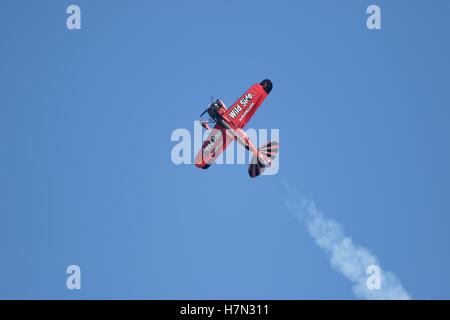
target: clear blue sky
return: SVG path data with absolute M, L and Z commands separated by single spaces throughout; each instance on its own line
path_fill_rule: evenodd
M 306 196 L 312 197 L 323 213 L 341 223 L 356 243 L 372 250 L 385 268 L 395 273 L 409 293 L 416 299 L 450 298 L 450 201 L 450 109 L 449 99 L 450 67 L 449 22 L 450 2 L 446 1 L 142 1 L 0 1 L 0 298 L 90 298 L 209 299 L 221 298 L 290 299 L 354 299 L 350 282 L 331 268 L 328 259 L 284 205 L 283 179 Z M 280 173 L 250 180 L 246 165 L 224 166 L 214 165 L 205 172 L 192 165 L 175 166 L 170 159 L 172 131 L 177 128 L 190 128 L 213 94 L 229 105 L 253 83 L 272 78 L 274 89 L 248 125 L 253 128 L 280 128 Z M 82 271 L 82 290 L 68 291 L 65 286 L 67 265 L 78 264 Z M 366 7 L 372 3 L 381 6 L 382 30 L 371 31 L 366 28 Z M 82 30 L 66 29 L 66 9 L 72 3 L 82 7 Z

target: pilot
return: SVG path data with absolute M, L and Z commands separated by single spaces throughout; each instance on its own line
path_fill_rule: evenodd
M 223 115 L 226 111 L 226 109 L 222 102 L 218 99 L 216 102 L 217 107 L 218 107 L 217 109 L 219 113 L 219 114 Z

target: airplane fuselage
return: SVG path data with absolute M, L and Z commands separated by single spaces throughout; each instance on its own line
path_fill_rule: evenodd
M 260 155 L 256 147 L 252 142 L 244 130 L 235 126 L 232 122 L 226 119 L 227 115 L 225 112 L 226 108 L 222 102 L 221 106 L 214 104 L 208 109 L 208 113 L 215 122 L 227 130 L 227 134 L 231 134 L 234 139 L 245 148 L 250 151 L 256 156 Z

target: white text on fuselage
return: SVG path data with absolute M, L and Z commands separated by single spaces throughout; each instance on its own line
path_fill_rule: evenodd
M 216 140 L 222 136 L 222 131 L 220 130 L 218 130 L 216 134 L 212 136 L 208 145 L 203 148 L 203 152 L 208 152 L 213 146 Z
M 242 108 L 247 106 L 247 105 L 254 96 L 254 94 L 250 93 L 248 93 L 243 97 L 229 113 L 228 115 L 233 119 L 235 119 L 239 114 L 242 110 Z M 241 117 L 240 122 L 242 119 Z
M 239 119 L 240 123 L 243 119 L 253 107 L 254 105 L 254 103 L 251 103 L 251 104 L 244 112 Z

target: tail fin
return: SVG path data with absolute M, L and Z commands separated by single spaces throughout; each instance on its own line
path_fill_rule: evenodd
M 258 158 L 254 155 L 251 160 L 248 171 L 251 178 L 254 178 L 260 175 L 264 171 L 266 166 L 272 166 L 272 161 L 277 155 L 279 148 L 278 142 L 274 141 L 270 141 L 258 148 Z

